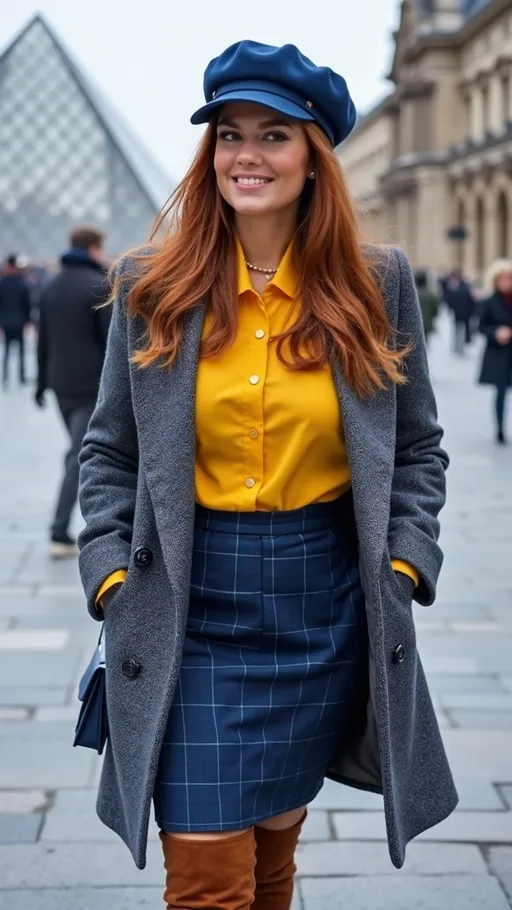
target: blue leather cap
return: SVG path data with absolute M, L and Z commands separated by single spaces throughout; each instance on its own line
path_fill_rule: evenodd
M 327 67 L 318 67 L 292 44 L 276 47 L 248 40 L 244 40 L 231 46 L 209 63 L 204 75 L 204 95 L 207 103 L 193 114 L 190 122 L 197 124 L 209 122 L 220 107 L 228 102 L 239 101 L 254 102 L 300 120 L 315 122 L 324 130 L 334 147 L 338 145 L 351 133 L 356 121 L 356 110 L 349 93 L 345 79 Z

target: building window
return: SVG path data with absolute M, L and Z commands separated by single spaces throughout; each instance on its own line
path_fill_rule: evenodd
M 467 139 L 471 138 L 472 128 L 472 109 L 471 98 L 470 94 L 466 94 L 464 98 L 464 134 L 463 138 Z
M 488 131 L 490 123 L 489 89 L 488 84 L 482 86 L 481 93 L 482 117 L 482 121 L 483 129 L 484 133 Z
M 510 73 L 509 73 L 502 77 L 501 83 L 502 99 L 502 120 L 505 127 L 508 121 L 512 120 L 511 101 L 512 82 Z
M 485 213 L 483 201 L 479 198 L 476 204 L 476 210 L 475 214 L 476 218 L 476 263 L 477 271 L 481 274 L 485 267 Z
M 509 221 L 509 202 L 504 190 L 499 195 L 497 210 L 498 226 L 498 257 L 507 258 L 510 252 Z

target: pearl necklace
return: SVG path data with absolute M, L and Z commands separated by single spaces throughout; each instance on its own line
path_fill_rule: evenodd
M 265 274 L 268 279 L 275 275 L 277 271 L 277 268 L 273 269 L 267 269 L 259 267 L 251 263 L 246 260 L 245 263 L 248 269 L 253 270 L 257 272 Z

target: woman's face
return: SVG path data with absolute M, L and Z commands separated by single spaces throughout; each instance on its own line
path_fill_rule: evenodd
M 498 275 L 496 279 L 496 290 L 502 294 L 507 295 L 512 294 L 512 270 L 508 270 L 510 271 L 505 271 Z
M 217 128 L 217 139 L 214 158 L 214 166 L 220 193 L 238 214 L 260 216 L 298 205 L 308 174 L 311 170 L 311 154 L 304 129 L 300 122 L 263 106 L 244 102 L 226 104 L 221 111 Z

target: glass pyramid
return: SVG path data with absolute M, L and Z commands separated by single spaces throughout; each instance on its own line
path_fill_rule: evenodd
M 107 233 L 107 250 L 114 256 L 146 240 L 155 216 L 173 190 L 173 182 L 160 169 L 100 91 L 85 76 L 41 17 L 37 15 L 0 56 L 0 257 L 12 252 L 22 253 L 32 261 L 54 260 L 66 246 L 70 229 L 77 224 L 91 224 L 101 227 Z

